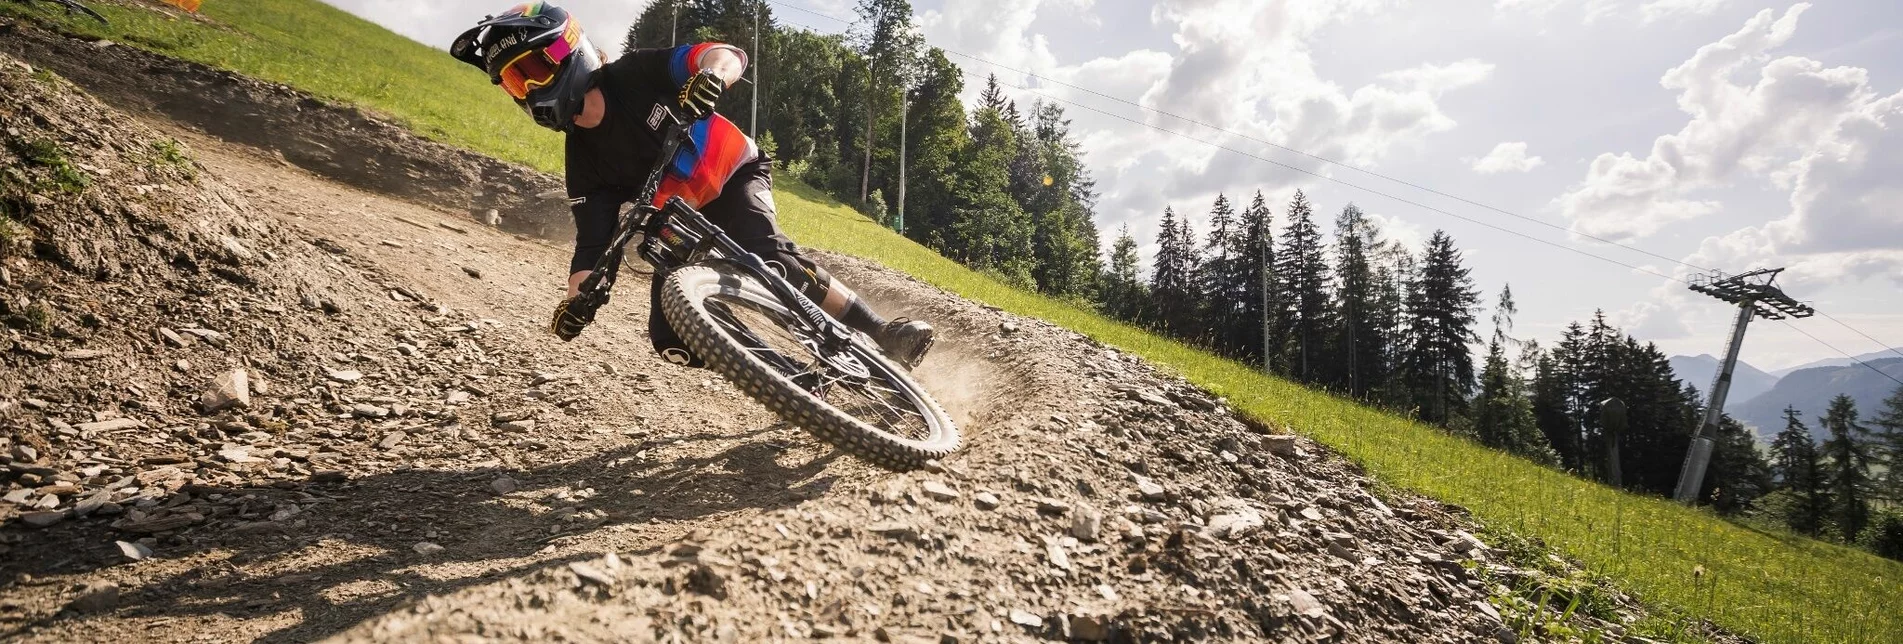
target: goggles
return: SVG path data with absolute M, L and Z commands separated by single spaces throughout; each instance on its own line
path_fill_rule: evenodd
M 503 66 L 499 73 L 498 83 L 509 95 L 518 100 L 526 100 L 530 92 L 553 82 L 561 65 L 550 59 L 546 48 L 537 48 L 524 52 Z

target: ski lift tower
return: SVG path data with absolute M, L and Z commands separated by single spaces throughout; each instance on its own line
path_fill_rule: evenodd
M 1790 297 L 1773 284 L 1784 268 L 1756 270 L 1737 275 L 1727 276 L 1721 273 L 1692 276 L 1690 289 L 1737 306 L 1739 310 L 1727 347 L 1727 352 L 1708 394 L 1708 403 L 1683 465 L 1674 497 L 1678 502 L 1689 504 L 1694 502 L 1702 485 L 1713 450 L 1720 421 L 1747 326 L 1754 317 L 1776 320 L 1810 317 L 1816 313 L 1813 308 Z

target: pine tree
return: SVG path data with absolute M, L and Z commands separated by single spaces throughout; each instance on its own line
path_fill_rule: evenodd
M 1236 338 L 1239 358 L 1264 367 L 1272 356 L 1272 352 L 1265 354 L 1264 346 L 1281 347 L 1280 336 L 1272 334 L 1273 321 L 1280 308 L 1275 302 L 1280 290 L 1273 285 L 1275 250 L 1272 215 L 1263 195 L 1258 191 L 1249 206 L 1243 211 L 1239 234 L 1231 241 L 1236 247 L 1230 254 L 1234 261 L 1233 278 L 1238 282 L 1229 286 L 1241 299 L 1238 316 Z
M 1176 304 L 1159 304 L 1169 308 L 1165 316 L 1171 320 L 1172 332 L 1178 338 L 1191 343 L 1206 343 L 1205 333 L 1207 328 L 1203 320 L 1203 312 L 1207 305 L 1197 285 L 1205 271 L 1204 261 L 1196 233 L 1189 217 L 1178 217 L 1177 222 L 1178 230 L 1174 238 L 1179 247 L 1176 255 L 1180 260 L 1179 270 L 1182 278 L 1174 300 Z
M 1010 193 L 1023 209 L 1033 214 L 1034 220 L 1042 214 L 1042 210 L 1053 206 L 1046 200 L 1040 199 L 1040 194 L 1056 192 L 1047 190 L 1044 182 L 1049 176 L 1043 144 L 1036 137 L 1035 130 L 1015 114 L 1015 105 L 1009 105 L 1005 118 L 1016 133 L 1018 145 L 1006 170 L 1010 178 Z M 1041 99 L 1032 104 L 1031 113 L 1034 117 L 1042 109 Z
M 1696 389 L 1680 384 L 1665 353 L 1650 343 L 1642 344 L 1625 333 L 1607 326 L 1609 338 L 1588 340 L 1589 351 L 1598 354 L 1589 359 L 1583 381 L 1590 387 L 1582 390 L 1580 419 L 1587 471 L 1605 474 L 1606 436 L 1600 419 L 1599 402 L 1612 397 L 1621 398 L 1628 406 L 1627 425 L 1621 439 L 1622 470 L 1630 487 L 1662 495 L 1674 491 L 1685 451 L 1689 448 L 1692 430 L 1701 417 L 1701 398 Z M 1735 474 L 1725 469 L 1734 461 L 1720 461 L 1715 458 L 1707 473 L 1707 481 L 1727 479 Z M 1746 467 L 1752 463 L 1741 459 L 1734 462 Z M 1735 476 L 1749 476 L 1749 472 L 1738 472 Z
M 943 236 L 945 249 L 957 260 L 1020 287 L 1034 288 L 1031 271 L 1034 261 L 1029 218 L 1010 197 L 1004 169 L 1005 161 L 1015 147 L 1015 134 L 994 110 L 982 109 L 974 115 L 966 162 L 958 166 L 958 190 L 950 227 Z
M 1893 505 L 1903 505 L 1903 386 L 1899 386 L 1895 392 L 1883 401 L 1883 409 L 1872 422 L 1880 430 L 1877 435 L 1877 449 L 1886 468 L 1884 476 L 1879 485 L 1880 496 Z
M 1011 103 L 1010 99 L 1005 95 L 1002 87 L 999 83 L 996 74 L 987 74 L 986 86 L 982 91 L 977 109 L 991 109 L 1003 115 Z
M 1304 194 L 1298 189 L 1289 207 L 1288 220 L 1276 258 L 1275 272 L 1283 289 L 1283 327 L 1287 335 L 1282 360 L 1291 376 L 1304 383 L 1319 382 L 1324 371 L 1324 357 L 1330 329 L 1328 288 L 1329 274 L 1319 229 L 1314 223 L 1312 209 Z
M 1367 398 L 1369 393 L 1387 381 L 1389 351 L 1383 326 L 1386 321 L 1380 309 L 1380 283 L 1370 254 L 1380 248 L 1382 244 L 1372 224 L 1358 207 L 1350 203 L 1336 219 L 1336 265 L 1337 287 L 1331 316 L 1334 322 L 1329 352 L 1332 366 L 1328 380 L 1331 387 L 1357 398 Z
M 1190 269 L 1192 265 L 1186 253 L 1188 245 L 1183 238 L 1183 231 L 1172 208 L 1166 207 L 1156 240 L 1157 246 L 1150 283 L 1151 302 L 1158 314 L 1154 324 L 1167 333 L 1177 336 L 1180 332 L 1181 314 L 1175 312 L 1192 303 L 1189 299 Z
M 1370 378 L 1369 395 L 1371 401 L 1390 409 L 1408 409 L 1411 403 L 1405 384 L 1401 379 L 1401 353 L 1408 344 L 1406 324 L 1406 302 L 1412 278 L 1417 272 L 1415 259 L 1405 246 L 1396 240 L 1382 243 L 1372 256 L 1375 268 L 1375 288 L 1369 316 L 1381 340 L 1383 370 L 1378 381 Z
M 1083 163 L 1081 146 L 1070 137 L 1070 123 L 1060 105 L 1040 102 L 1034 106 L 1032 127 L 1023 135 L 1020 150 L 1031 157 L 1037 176 L 1028 178 L 1013 177 L 1014 190 L 1024 190 L 1019 205 L 1033 217 L 1033 236 L 1037 255 L 1034 276 L 1041 291 L 1058 297 L 1088 299 L 1096 275 L 1102 271 L 1098 232 L 1092 210 L 1095 199 L 1094 186 Z M 1018 186 L 1024 180 L 1028 185 Z
M 909 133 L 907 137 L 909 171 L 904 235 L 923 243 L 936 238 L 942 241 L 953 221 L 953 213 L 958 204 L 961 157 L 970 152 L 970 137 L 967 120 L 959 94 L 963 91 L 963 75 L 941 49 L 933 48 L 928 51 L 922 73 L 910 96 Z
M 1788 405 L 1784 411 L 1787 426 L 1777 434 L 1771 446 L 1773 456 L 1772 469 L 1774 475 L 1790 498 L 1791 504 L 1784 517 L 1788 527 L 1796 532 L 1815 536 L 1822 530 L 1830 505 L 1820 454 L 1809 429 L 1801 419 L 1801 413 Z
M 1480 377 L 1480 390 L 1473 402 L 1472 430 L 1478 442 L 1546 464 L 1558 464 L 1558 456 L 1539 429 L 1527 382 L 1516 373 L 1508 357 L 1508 345 L 1513 342 L 1508 334 L 1512 327 L 1512 317 L 1516 311 L 1509 287 L 1504 287 L 1493 317 L 1494 331 Z
M 913 12 L 908 0 L 859 0 L 856 10 L 859 19 L 855 22 L 851 37 L 865 63 L 866 87 L 863 106 L 865 117 L 863 160 L 859 199 L 862 204 L 869 200 L 872 180 L 873 151 L 877 148 L 875 134 L 879 129 L 879 113 L 893 97 L 909 87 L 918 68 L 918 59 L 923 41 L 912 24 Z
M 1755 443 L 1751 430 L 1728 415 L 1721 415 L 1712 457 L 1701 494 L 1720 515 L 1737 515 L 1751 508 L 1756 501 L 1771 491 L 1771 470 Z
M 1122 321 L 1140 323 L 1145 317 L 1145 305 L 1148 299 L 1148 292 L 1141 279 L 1140 260 L 1138 246 L 1126 223 L 1113 243 L 1109 268 L 1104 277 L 1104 283 L 1100 290 L 1102 301 L 1101 309 L 1107 314 Z
M 1648 359 L 1646 349 L 1608 323 L 1603 311 L 1599 309 L 1586 327 L 1586 334 L 1577 356 L 1578 368 L 1573 371 L 1577 396 L 1573 402 L 1574 425 L 1579 428 L 1583 466 L 1581 471 L 1605 481 L 1610 475 L 1609 451 L 1599 406 L 1608 398 L 1616 397 L 1633 404 L 1630 399 L 1647 393 L 1636 391 L 1652 374 L 1647 373 Z M 1658 437 L 1649 435 L 1642 419 L 1639 425 L 1627 428 L 1633 453 L 1651 456 L 1641 446 Z M 1675 381 L 1651 394 L 1668 395 L 1679 388 Z M 1645 481 L 1654 470 L 1640 466 L 1637 479 Z
M 1205 258 L 1198 276 L 1198 287 L 1203 308 L 1205 335 L 1212 350 L 1226 356 L 1237 356 L 1242 347 L 1238 336 L 1242 301 L 1241 294 L 1235 290 L 1240 280 L 1235 277 L 1240 265 L 1232 253 L 1236 248 L 1235 239 L 1239 234 L 1234 207 L 1224 195 L 1219 194 L 1211 209 L 1210 222 L 1211 227 L 1203 251 Z
M 1860 422 L 1854 400 L 1841 394 L 1832 399 L 1821 422 L 1830 438 L 1823 443 L 1823 454 L 1827 461 L 1828 487 L 1832 500 L 1831 517 L 1842 540 L 1853 541 L 1862 530 L 1869 517 L 1868 499 L 1870 490 L 1870 437 L 1867 430 Z
M 1561 466 L 1569 471 L 1580 472 L 1584 469 L 1585 455 L 1576 422 L 1578 401 L 1580 397 L 1577 373 L 1580 368 L 1579 356 L 1585 332 L 1576 321 L 1568 326 L 1554 349 L 1540 360 L 1537 366 L 1533 391 L 1533 404 L 1539 428 L 1560 457 Z
M 1539 431 L 1531 402 L 1526 393 L 1526 384 L 1512 372 L 1502 339 L 1497 338 L 1491 342 L 1480 380 L 1480 392 L 1473 403 L 1473 429 L 1476 439 L 1485 444 L 1541 463 L 1558 464 L 1558 457 Z
M 1475 377 L 1470 345 L 1477 337 L 1473 330 L 1479 294 L 1473 288 L 1469 269 L 1463 266 L 1460 252 L 1454 247 L 1452 238 L 1442 231 L 1435 231 L 1424 250 L 1418 277 L 1413 282 L 1407 301 L 1409 341 L 1404 360 L 1405 376 L 1420 418 L 1427 422 L 1444 425 L 1466 413 L 1465 403 L 1473 393 Z

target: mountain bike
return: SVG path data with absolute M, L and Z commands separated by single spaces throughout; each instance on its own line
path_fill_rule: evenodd
M 597 306 L 606 304 L 628 247 L 639 237 L 638 253 L 665 281 L 661 290 L 661 310 L 683 340 L 712 368 L 783 419 L 852 454 L 889 469 L 909 471 L 957 450 L 961 439 L 954 422 L 924 388 L 865 337 L 832 318 L 757 255 L 742 248 L 719 227 L 677 196 L 657 208 L 652 205 L 665 171 L 687 137 L 689 124 L 667 111 L 663 149 L 632 209 L 622 212 L 610 248 L 579 287 L 579 297 Z

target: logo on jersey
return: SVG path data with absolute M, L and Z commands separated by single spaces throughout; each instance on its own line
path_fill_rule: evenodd
M 654 130 L 659 130 L 664 119 L 667 113 L 667 109 L 664 105 L 656 104 L 653 108 L 647 120 L 647 124 Z

